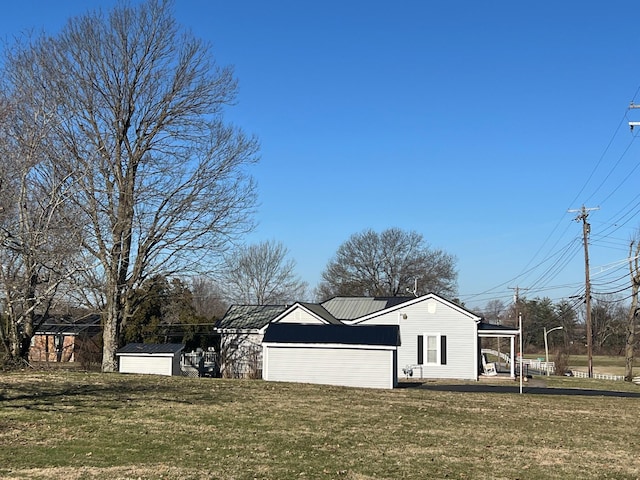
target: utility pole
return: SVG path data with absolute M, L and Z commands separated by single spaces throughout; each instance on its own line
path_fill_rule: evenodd
M 587 221 L 588 216 L 590 211 L 595 210 L 599 210 L 599 207 L 587 208 L 583 205 L 580 210 L 568 210 L 569 213 L 579 213 L 575 220 L 583 222 L 583 238 L 585 261 L 585 295 L 586 313 L 585 320 L 586 324 L 588 371 L 588 377 L 593 378 L 592 343 L 593 337 L 592 333 L 591 304 L 591 289 L 589 271 L 588 236 L 590 232 L 590 225 Z
M 514 286 L 516 287 L 507 287 L 510 289 L 514 290 L 513 303 L 514 301 L 514 315 L 517 317 L 520 312 L 520 291 L 523 290 L 528 290 L 528 288 L 521 288 L 518 286 Z M 517 318 L 515 322 L 517 326 Z
M 514 313 L 517 317 L 517 324 L 519 340 L 519 366 L 520 388 L 520 394 L 522 394 L 523 370 L 523 329 L 522 314 L 519 303 L 520 299 L 520 286 L 510 287 L 509 288 L 514 290 Z M 524 290 L 529 290 L 525 288 Z

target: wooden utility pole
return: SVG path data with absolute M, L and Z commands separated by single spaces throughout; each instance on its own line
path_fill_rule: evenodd
M 520 291 L 523 290 L 528 290 L 528 288 L 521 288 L 518 286 L 514 286 L 516 287 L 507 287 L 510 289 L 514 290 L 514 294 L 513 298 L 515 309 L 514 315 L 516 316 L 520 313 L 518 309 L 519 309 L 520 305 Z
M 587 221 L 588 216 L 590 211 L 599 209 L 599 207 L 587 208 L 583 205 L 580 210 L 568 210 L 569 213 L 579 212 L 579 213 L 575 220 L 583 222 L 583 238 L 585 261 L 585 293 L 586 315 L 585 315 L 587 343 L 588 373 L 589 378 L 593 378 L 592 345 L 593 341 L 591 311 L 591 290 L 589 270 L 588 237 L 590 230 L 590 225 Z
M 629 252 L 629 267 L 631 279 L 631 285 L 632 289 L 631 298 L 631 304 L 628 316 L 627 323 L 625 353 L 625 380 L 629 382 L 633 381 L 633 367 L 635 350 L 636 336 L 636 325 L 639 312 L 638 301 L 638 294 L 640 290 L 640 263 L 639 259 L 640 253 L 640 244 L 635 241 L 631 241 Z M 634 253 L 634 243 L 635 245 L 635 256 Z

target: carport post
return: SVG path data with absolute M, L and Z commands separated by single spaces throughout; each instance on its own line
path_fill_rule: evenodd
M 515 336 L 512 335 L 510 338 L 510 352 L 511 356 L 510 369 L 510 374 L 511 378 L 515 379 Z
M 522 315 L 523 314 L 519 313 L 519 345 L 520 357 L 519 355 L 520 367 L 520 394 L 524 393 L 523 392 L 523 349 L 522 326 Z

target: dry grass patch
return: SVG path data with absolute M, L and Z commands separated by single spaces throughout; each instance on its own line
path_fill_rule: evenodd
M 374 478 L 512 478 L 529 479 L 568 478 L 638 478 L 640 463 L 636 454 L 640 441 L 640 419 L 635 415 L 640 397 L 640 388 L 634 385 L 563 378 L 549 379 L 550 393 L 519 395 L 488 386 L 481 391 L 455 392 L 456 383 L 431 382 L 420 388 L 405 388 L 389 391 L 249 381 L 54 372 L 40 373 L 26 372 L 0 375 L 0 478 L 104 479 L 123 478 L 235 479 L 340 478 L 359 480 Z M 587 392 L 572 396 L 574 387 L 588 388 Z M 619 388 L 618 396 L 607 396 L 606 389 Z

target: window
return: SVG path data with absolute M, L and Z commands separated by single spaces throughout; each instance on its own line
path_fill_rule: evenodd
M 447 338 L 445 335 L 433 334 L 417 335 L 417 364 L 446 365 L 447 363 Z
M 426 363 L 431 364 L 438 363 L 438 337 L 434 335 L 428 335 L 427 340 L 426 350 L 427 356 Z

